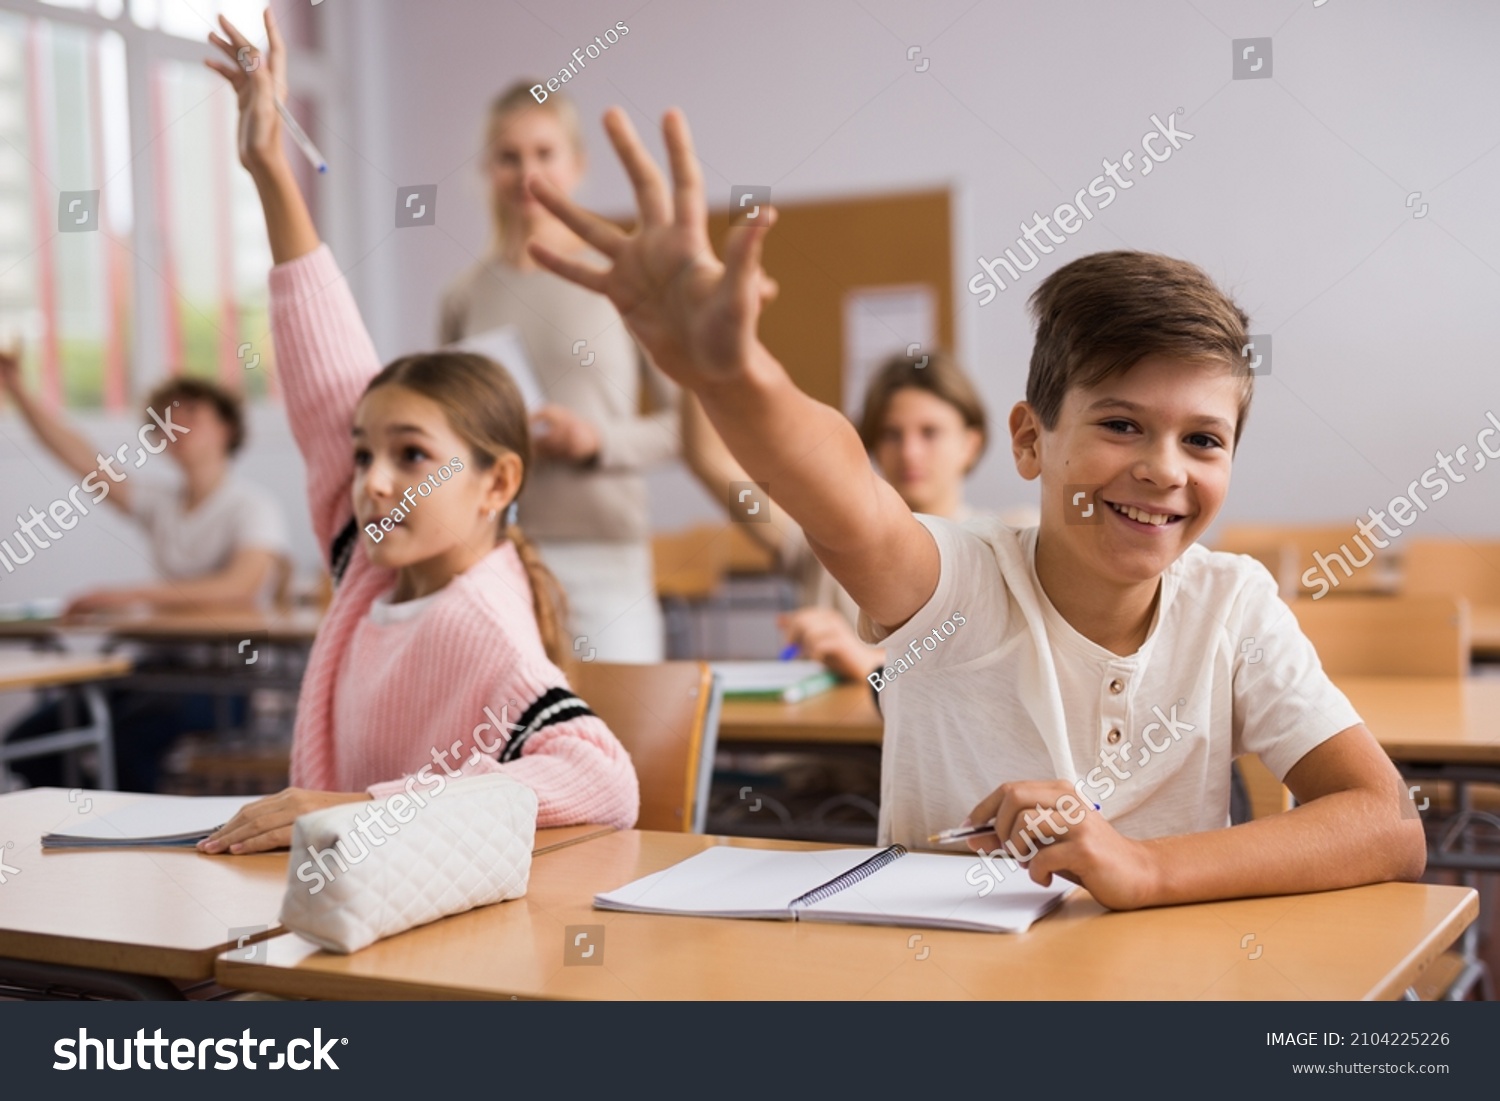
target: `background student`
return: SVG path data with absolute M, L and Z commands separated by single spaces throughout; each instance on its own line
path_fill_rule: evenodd
M 0 351 L 0 383 L 41 443 L 74 475 L 109 489 L 103 500 L 131 518 L 145 533 L 159 581 L 96 589 L 73 596 L 65 610 L 70 615 L 140 607 L 159 612 L 192 612 L 232 606 L 252 606 L 268 597 L 288 567 L 288 538 L 280 506 L 268 491 L 234 474 L 232 460 L 246 438 L 240 398 L 212 382 L 176 376 L 155 387 L 144 403 L 175 427 L 157 439 L 182 476 L 175 486 L 151 470 L 134 471 L 135 461 L 112 462 L 118 481 L 100 464 L 98 450 L 22 387 L 18 350 Z M 163 694 L 118 688 L 106 690 L 114 736 L 118 782 L 121 790 L 149 792 L 158 788 L 161 760 L 181 735 L 217 726 L 215 697 L 205 694 Z M 63 728 L 61 704 L 44 704 L 10 729 L 4 737 L 16 740 L 42 736 Z M 64 774 L 60 754 L 17 761 L 10 768 L 33 786 L 60 785 Z M 137 653 L 137 661 L 162 666 L 181 660 L 178 652 L 155 646 Z M 242 724 L 248 712 L 247 699 L 236 696 L 226 699 L 228 721 Z
M 631 307 L 628 320 L 656 363 L 697 394 L 731 450 L 801 524 L 820 558 L 859 602 L 870 639 L 920 637 L 926 659 L 886 676 L 880 841 L 913 845 L 954 824 L 989 826 L 971 848 L 1006 848 L 1044 886 L 1061 874 L 1113 909 L 1321 890 L 1420 876 L 1426 860 L 1423 826 L 1391 761 L 1325 673 L 1266 569 L 1245 556 L 1213 554 L 1195 543 L 1220 510 L 1254 384 L 1241 359 L 1249 319 L 1201 270 L 1180 260 L 1136 252 L 1100 253 L 1071 262 L 1041 281 L 1031 300 L 1037 330 L 1026 394 L 1009 418 L 1018 473 L 1041 481 L 1042 525 L 1023 529 L 916 517 L 870 467 L 856 434 L 839 413 L 801 393 L 756 335 L 764 277 L 759 260 L 767 225 L 731 229 L 722 263 L 709 245 L 701 175 L 683 117 L 671 110 L 663 123 L 676 189 L 671 192 L 623 113 L 612 108 L 605 124 L 635 186 L 641 222 L 630 235 L 540 183 L 538 196 L 612 262 L 601 270 L 534 248 L 551 269 Z M 1296 809 L 1227 828 L 1229 761 L 1241 752 L 1256 752 L 1300 800 Z M 1251 635 L 1273 660 L 1245 659 L 1233 642 Z M 651 296 L 648 273 L 671 279 L 681 294 Z M 1081 515 L 1079 485 L 1098 514 Z M 807 462 L 808 441 L 818 441 L 818 462 Z
M 222 15 L 223 36 L 209 34 L 225 58 L 205 62 L 233 85 L 240 101 L 239 155 L 260 193 L 272 252 L 271 313 L 288 416 L 309 472 L 310 511 L 337 585 L 312 650 L 298 703 L 289 789 L 247 806 L 199 848 L 209 852 L 252 852 L 288 846 L 295 818 L 319 807 L 392 795 L 435 775 L 503 771 L 536 790 L 540 827 L 591 822 L 630 827 L 639 811 L 638 785 L 630 757 L 606 726 L 571 691 L 558 664 L 571 650 L 560 630 L 554 583 L 515 523 L 512 509 L 530 471 L 530 443 L 525 407 L 513 379 L 493 361 L 471 353 L 437 352 L 404 356 L 382 369 L 343 275 L 319 238 L 285 155 L 277 99 L 285 94 L 285 51 L 271 9 L 264 16 L 269 45 L 263 65 L 240 60 L 261 53 Z M 496 730 L 488 711 L 511 729 Z
M 177 466 L 182 482 L 174 486 L 154 470 L 136 474 L 130 462 L 113 464 L 123 480 L 112 477 L 101 467 L 98 449 L 22 387 L 18 350 L 0 351 L 0 383 L 39 441 L 74 475 L 108 487 L 107 501 L 143 528 L 160 582 L 97 589 L 74 596 L 67 607 L 69 614 L 143 605 L 158 610 L 194 610 L 213 606 L 254 604 L 267 597 L 288 555 L 287 531 L 280 507 L 271 492 L 235 474 L 231 461 L 246 440 L 242 399 L 217 384 L 193 377 L 173 377 L 156 386 L 144 404 L 182 429 L 160 437 L 166 454 Z
M 574 105 L 564 93 L 552 93 L 540 106 L 528 90 L 534 82 L 525 79 L 501 94 L 490 106 L 485 141 L 493 236 L 488 253 L 449 285 L 441 304 L 440 338 L 445 344 L 511 324 L 519 329 L 548 403 L 533 416 L 533 443 L 538 459 L 519 507 L 529 533 L 568 594 L 572 629 L 604 661 L 655 662 L 664 657 L 663 621 L 655 593 L 644 468 L 678 454 L 676 387 L 647 363 L 608 299 L 587 293 L 536 264 L 526 247 L 536 241 L 563 255 L 584 256 L 587 246 L 531 196 L 526 181 L 541 177 L 566 194 L 575 190 L 585 170 L 585 151 Z M 643 391 L 654 412 L 639 414 Z
M 869 382 L 857 430 L 868 454 L 912 511 L 964 522 L 979 514 L 963 500 L 964 481 L 983 455 L 988 442 L 987 413 L 974 385 L 951 355 L 933 351 L 920 359 L 898 354 L 885 362 Z M 885 665 L 885 649 L 866 645 L 857 634 L 858 605 L 817 560 L 800 529 L 786 514 L 773 506 L 769 523 L 745 525 L 744 530 L 777 554 L 781 569 L 798 582 L 802 607 L 778 619 L 789 643 L 797 645 L 802 656 L 823 662 L 846 678 L 859 679 Z M 682 406 L 684 459 L 716 500 L 727 507 L 733 483 L 751 480 L 730 454 L 692 396 L 684 395 Z M 1020 506 L 1001 514 L 1002 521 L 1020 526 L 1036 523 L 1034 508 Z

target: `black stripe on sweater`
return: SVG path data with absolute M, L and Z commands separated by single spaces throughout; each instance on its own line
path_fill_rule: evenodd
M 513 725 L 513 733 L 497 759 L 502 763 L 512 761 L 521 755 L 525 741 L 539 730 L 580 717 L 594 714 L 584 701 L 565 688 L 552 688 L 529 705 L 518 722 Z

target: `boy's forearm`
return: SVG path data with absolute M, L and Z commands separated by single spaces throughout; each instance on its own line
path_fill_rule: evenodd
M 289 163 L 282 158 L 253 170 L 251 174 L 260 196 L 274 264 L 281 264 L 294 260 L 315 250 L 321 244 L 306 203 L 298 187 Z
M 744 366 L 730 375 L 709 378 L 696 388 L 705 410 L 724 441 L 751 479 L 766 485 L 768 493 L 801 528 L 809 546 L 820 562 L 876 624 L 891 629 L 905 622 L 927 602 L 938 584 L 940 566 L 936 544 L 893 488 L 876 475 L 854 427 L 841 413 L 801 392 L 770 353 L 757 343 Z
M 706 384 L 697 391 L 703 408 L 730 452 L 752 480 L 767 484 L 770 495 L 803 529 L 811 545 L 840 553 L 868 544 L 869 534 L 886 522 L 891 504 L 880 491 L 894 492 L 877 478 L 854 428 L 841 413 L 801 392 L 771 353 L 758 343 L 749 363 L 731 377 Z
M 721 507 L 728 508 L 733 494 L 733 483 L 752 480 L 734 458 L 710 423 L 697 398 L 692 393 L 684 393 L 679 406 L 679 422 L 683 460 L 700 483 Z M 777 515 L 777 506 L 769 505 L 772 511 L 767 523 L 744 524 L 744 531 L 773 554 L 781 555 L 784 544 L 782 533 L 785 518 Z
M 1224 829 L 1146 841 L 1153 852 L 1159 878 L 1150 904 L 1167 905 L 1220 899 L 1323 891 L 1385 881 L 1418 879 L 1425 867 L 1425 841 L 1420 819 L 1399 817 L 1385 795 L 1360 788 L 1327 794 L 1287 812 Z

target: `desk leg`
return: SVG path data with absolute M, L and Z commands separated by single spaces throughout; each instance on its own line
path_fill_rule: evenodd
M 90 726 L 98 733 L 97 752 L 99 790 L 116 791 L 117 781 L 113 745 L 112 720 L 107 701 L 98 686 L 90 684 L 83 687 L 83 696 L 90 718 Z
M 99 772 L 98 790 L 116 790 L 116 777 L 112 737 L 112 725 L 108 705 L 102 692 L 96 684 L 85 684 L 77 687 L 88 713 L 88 723 L 26 740 L 0 743 L 0 767 L 9 761 L 24 759 L 93 746 L 97 752 Z

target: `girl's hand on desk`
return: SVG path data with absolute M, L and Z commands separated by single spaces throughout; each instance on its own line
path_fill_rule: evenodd
M 599 433 L 593 424 L 563 406 L 549 404 L 537 410 L 531 418 L 533 448 L 537 455 L 580 464 L 587 463 L 598 456 L 601 444 Z
M 788 643 L 797 645 L 801 656 L 821 662 L 837 674 L 849 680 L 862 680 L 870 673 L 884 664 L 884 650 L 864 644 L 842 614 L 830 608 L 807 607 L 778 616 L 778 623 Z
M 368 793 L 327 792 L 296 788 L 288 788 L 279 793 L 246 805 L 226 824 L 215 833 L 198 844 L 197 848 L 206 853 L 228 852 L 239 855 L 290 847 L 294 819 L 304 814 L 330 806 L 372 799 Z
M 1019 859 L 1036 883 L 1048 887 L 1054 874 L 1086 888 L 1104 907 L 1125 911 L 1155 904 L 1160 878 L 1152 845 L 1124 837 L 1065 780 L 1011 782 L 1000 786 L 969 813 L 968 822 L 977 824 L 995 819 L 995 834 L 978 835 L 967 840 L 970 850 L 988 852 L 998 859 Z

